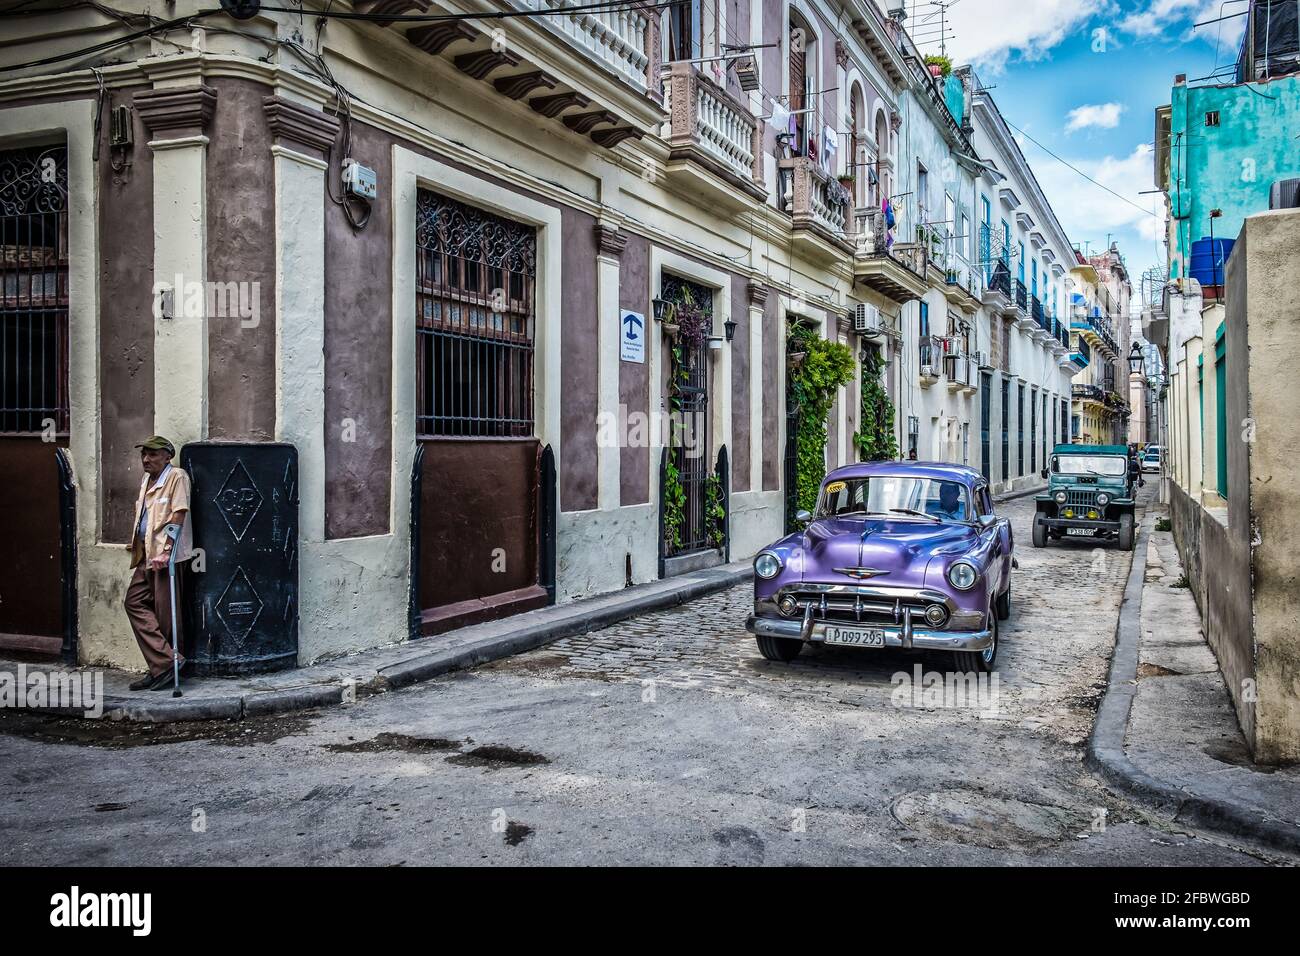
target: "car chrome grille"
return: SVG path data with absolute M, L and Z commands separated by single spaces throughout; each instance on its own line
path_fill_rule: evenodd
M 1068 491 L 1066 504 L 1076 506 L 1093 507 L 1097 507 L 1097 492 L 1093 491 Z
M 923 617 L 925 608 L 932 602 L 913 597 L 897 597 L 893 599 L 850 593 L 829 593 L 795 589 L 790 592 L 800 604 L 797 616 L 801 619 L 810 603 L 813 608 L 813 617 L 816 622 L 854 623 L 888 625 L 901 625 L 903 621 L 903 609 L 910 607 L 919 626 L 924 626 Z

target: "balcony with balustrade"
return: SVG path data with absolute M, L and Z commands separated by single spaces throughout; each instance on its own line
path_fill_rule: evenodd
M 982 304 L 998 314 L 1003 313 L 1008 307 L 1011 301 L 1010 271 L 1002 259 L 994 260 L 992 272 L 983 290 L 981 297 Z
M 944 369 L 947 379 L 948 390 L 953 393 L 962 392 L 970 394 L 976 391 L 978 370 L 975 358 L 959 351 L 945 355 L 944 360 Z
M 625 140 L 639 138 L 659 128 L 663 115 L 657 91 L 658 64 L 652 61 L 651 52 L 657 44 L 658 21 L 639 9 L 582 10 L 577 0 L 512 0 L 519 10 L 547 11 L 549 15 L 512 19 L 511 43 L 502 45 L 489 29 L 466 20 L 386 21 L 381 24 L 399 33 L 417 49 L 442 60 L 472 80 L 489 85 L 500 95 L 524 103 L 543 117 L 610 150 Z M 426 0 L 354 0 L 355 12 L 398 16 L 406 12 L 426 12 Z
M 1023 281 L 1018 278 L 1011 280 L 1012 295 L 1010 303 L 1002 312 L 1014 321 L 1016 328 L 1031 336 L 1037 324 L 1030 312 L 1028 290 Z
M 920 337 L 918 347 L 919 369 L 919 383 L 922 388 L 928 388 L 938 382 L 943 370 L 944 349 L 942 339 L 933 335 Z
M 854 279 L 884 296 L 901 304 L 921 297 L 927 289 L 927 255 L 925 247 L 918 243 L 888 243 L 882 210 L 868 207 L 855 210 L 853 233 L 856 245 L 854 256 Z
M 1092 359 L 1091 347 L 1088 342 L 1077 334 L 1071 336 L 1072 346 L 1067 359 L 1060 363 L 1064 368 L 1067 364 L 1076 372 L 1081 372 L 1088 367 Z
M 766 197 L 763 177 L 760 125 L 747 106 L 690 63 L 672 63 L 663 79 L 664 108 L 669 112 L 664 134 L 671 149 L 666 173 L 684 187 L 728 206 L 741 208 Z
M 792 239 L 796 250 L 815 261 L 830 262 L 852 256 L 857 248 L 854 239 L 848 232 L 851 196 L 838 180 L 828 174 L 814 161 L 804 156 L 779 160 L 780 203 L 792 218 Z

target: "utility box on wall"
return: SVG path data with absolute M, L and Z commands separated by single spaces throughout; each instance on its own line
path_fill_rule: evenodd
M 192 478 L 191 510 L 195 547 L 202 550 L 201 571 L 195 562 L 189 575 L 192 659 L 199 674 L 225 674 L 270 671 L 295 666 L 298 653 L 298 499 L 296 447 L 284 443 L 193 443 L 182 448 L 181 464 Z

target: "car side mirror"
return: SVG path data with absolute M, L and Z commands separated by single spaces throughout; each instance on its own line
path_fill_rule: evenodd
M 1050 479 L 1050 472 L 1048 468 L 1044 468 L 1041 472 L 1041 477 L 1044 479 Z
M 802 525 L 806 525 L 811 522 L 813 515 L 806 510 L 801 509 L 796 512 L 795 518 L 798 523 Z
M 997 523 L 996 515 L 990 514 L 978 516 L 978 522 L 982 529 L 987 529 L 993 526 Z

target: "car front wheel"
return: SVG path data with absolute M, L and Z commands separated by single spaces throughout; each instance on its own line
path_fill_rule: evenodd
M 958 672 L 972 672 L 989 673 L 994 669 L 999 642 L 1000 631 L 998 623 L 998 615 L 991 610 L 987 617 L 992 635 L 992 641 L 990 647 L 982 651 L 955 652 L 956 668 Z
M 1121 550 L 1133 550 L 1135 534 L 1134 531 L 1134 519 L 1132 514 L 1127 513 L 1120 516 L 1118 536 L 1118 544 Z
M 1011 611 L 1011 588 L 1009 583 L 1007 589 L 1003 594 L 997 597 L 995 606 L 996 616 L 998 620 L 1004 621 L 1009 619 Z
M 801 640 L 763 635 L 755 635 L 757 646 L 763 658 L 773 661 L 788 662 L 798 656 L 804 644 Z
M 1033 524 L 1032 535 L 1032 542 L 1035 548 L 1040 548 L 1045 547 L 1047 542 L 1047 527 L 1042 521 L 1040 516 L 1036 516 Z

